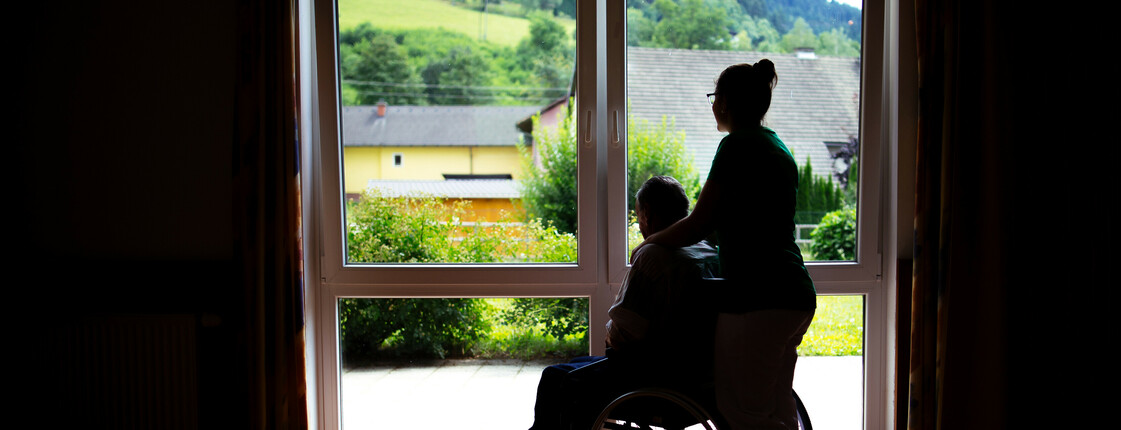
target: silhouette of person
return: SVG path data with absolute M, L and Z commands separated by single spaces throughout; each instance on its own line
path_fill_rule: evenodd
M 717 263 L 716 250 L 704 242 L 676 248 L 653 245 L 643 248 L 635 260 L 610 311 L 607 326 L 607 356 L 578 357 L 570 362 L 547 367 L 543 372 L 538 388 L 533 429 L 588 429 L 605 406 L 617 396 L 641 386 L 695 387 L 712 380 L 712 335 L 716 315 L 709 305 L 703 305 L 694 285 L 703 278 L 715 276 Z M 685 217 L 689 211 L 689 199 L 680 183 L 669 176 L 655 176 L 646 181 L 636 193 L 636 214 L 641 233 L 646 237 Z
M 796 406 L 791 395 L 797 348 L 816 311 L 816 291 L 794 239 L 794 215 L 798 181 L 797 167 L 789 150 L 773 130 L 762 125 L 778 75 L 771 60 L 763 59 L 754 64 L 736 64 L 725 69 L 716 80 L 714 92 L 708 95 L 718 130 L 728 133 L 720 142 L 695 208 L 686 218 L 646 238 L 631 255 L 640 255 L 643 248 L 651 245 L 687 246 L 715 232 L 721 272 L 728 288 L 722 290 L 726 296 L 717 300 L 715 379 L 718 410 L 733 429 L 796 429 Z

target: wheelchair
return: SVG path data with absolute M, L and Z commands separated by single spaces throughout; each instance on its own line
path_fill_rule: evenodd
M 617 397 L 606 406 L 598 416 L 592 429 L 648 429 L 681 430 L 699 425 L 706 430 L 715 430 L 729 427 L 717 411 L 714 386 L 709 383 L 704 385 L 683 390 L 679 387 L 650 387 L 633 390 Z M 697 333 L 713 332 L 715 328 L 715 314 L 709 309 L 710 305 L 704 298 L 716 298 L 715 303 L 721 303 L 731 300 L 732 294 L 724 278 L 703 278 L 694 290 L 702 293 L 682 300 L 681 307 L 691 312 L 684 320 L 704 321 L 701 325 L 694 327 L 682 327 L 681 332 L 671 335 L 675 338 L 695 337 Z M 796 408 L 797 427 L 802 430 L 813 430 L 807 410 L 800 397 L 792 390 Z M 710 338 L 702 340 L 703 345 L 710 345 L 714 340 Z
M 716 410 L 714 399 L 708 398 L 703 403 L 679 391 L 660 387 L 650 387 L 629 392 L 618 397 L 605 407 L 596 420 L 592 430 L 608 429 L 612 430 L 633 429 L 650 430 L 654 429 L 679 430 L 697 426 L 706 430 L 716 430 L 727 427 Z M 800 397 L 792 389 L 792 395 L 795 401 L 798 428 L 802 430 L 812 430 L 812 425 L 807 411 Z

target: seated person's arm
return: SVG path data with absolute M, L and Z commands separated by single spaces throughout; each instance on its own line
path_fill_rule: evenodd
M 615 303 L 611 307 L 608 312 L 610 320 L 607 324 L 607 345 L 615 349 L 622 350 L 647 338 L 652 320 L 656 320 L 663 311 L 668 279 L 658 271 L 668 264 L 669 250 L 663 247 L 653 246 L 643 248 L 627 276 Z

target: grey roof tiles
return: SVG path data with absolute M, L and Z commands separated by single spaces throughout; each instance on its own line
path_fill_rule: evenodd
M 702 178 L 706 176 L 717 146 L 724 133 L 717 131 L 705 94 L 713 91 L 715 78 L 728 65 L 767 58 L 775 63 L 778 79 L 765 125 L 775 130 L 792 152 L 799 166 L 809 158 L 816 174 L 832 172 L 832 160 L 824 142 L 845 142 L 859 135 L 859 106 L 860 62 L 858 58 L 826 57 L 807 59 L 790 54 L 627 47 L 627 94 L 632 115 L 655 126 L 665 117 L 673 121 L 676 128 L 685 133 L 685 143 Z M 544 107 L 540 106 L 388 106 L 385 117 L 377 117 L 376 106 L 343 107 L 343 138 L 345 146 L 512 146 L 523 136 L 515 124 Z
M 517 121 L 539 110 L 540 106 L 395 106 L 389 105 L 383 118 L 377 116 L 377 106 L 347 106 L 342 109 L 343 142 L 346 146 L 515 146 L 522 133 L 516 126 Z
M 627 52 L 627 92 L 632 114 L 656 125 L 664 116 L 673 120 L 677 129 L 685 132 L 685 145 L 694 155 L 694 161 L 703 180 L 706 176 L 717 146 L 724 133 L 716 130 L 711 108 L 704 95 L 713 91 L 715 80 L 725 67 L 738 63 L 752 63 L 766 57 L 775 63 L 778 82 L 773 94 L 771 107 L 765 119 L 765 125 L 775 130 L 793 153 L 796 162 L 801 166 L 809 156 L 815 173 L 824 174 L 832 171 L 832 161 L 824 141 L 846 141 L 858 135 L 860 61 L 856 58 L 820 57 L 813 59 L 800 59 L 794 54 L 781 54 L 728 51 L 686 50 L 628 47 Z

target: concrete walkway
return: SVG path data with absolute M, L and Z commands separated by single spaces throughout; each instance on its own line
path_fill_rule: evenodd
M 542 368 L 555 362 L 526 362 L 510 360 L 447 360 L 439 362 L 378 366 L 346 370 L 342 376 L 342 422 L 344 430 L 367 429 L 417 429 L 506 430 L 527 429 L 532 423 L 536 389 Z M 806 405 L 815 430 L 860 430 L 862 426 L 862 357 L 804 357 L 799 359 L 794 386 Z

